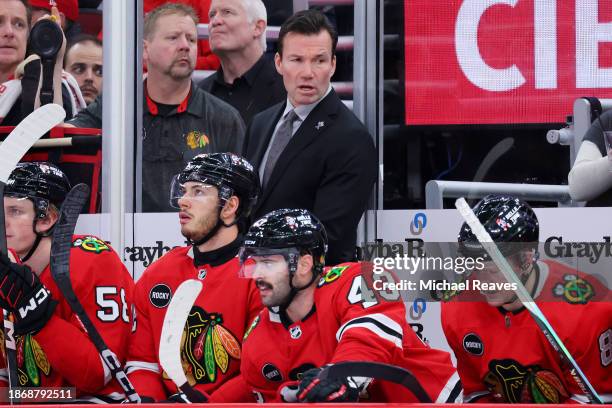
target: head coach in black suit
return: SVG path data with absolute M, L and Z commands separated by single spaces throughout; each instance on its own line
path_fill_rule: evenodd
M 335 50 L 337 42 L 337 32 L 321 12 L 314 10 L 297 12 L 282 25 L 279 35 L 278 52 L 275 56 L 275 67 L 282 76 L 288 96 L 287 100 L 256 115 L 247 131 L 245 151 L 249 161 L 258 168 L 263 191 L 254 213 L 255 219 L 274 209 L 285 208 L 304 208 L 310 210 L 324 223 L 329 235 L 329 249 L 326 261 L 328 265 L 354 260 L 357 228 L 360 218 L 366 207 L 377 176 L 377 156 L 373 141 L 366 128 L 342 102 L 331 86 L 330 81 L 336 66 Z

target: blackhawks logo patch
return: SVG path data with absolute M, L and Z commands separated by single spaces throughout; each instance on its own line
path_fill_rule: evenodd
M 318 283 L 318 287 L 320 287 L 326 284 L 336 281 L 349 266 L 337 266 L 332 268 L 323 275 L 320 279 Z
M 515 403 L 541 403 L 554 404 L 563 403 L 570 395 L 557 375 L 551 371 L 543 369 L 536 365 L 528 366 L 524 366 L 512 359 L 505 359 L 503 360 L 492 360 L 489 364 L 489 371 L 485 376 L 483 381 L 491 393 L 494 398 L 500 402 Z
M 190 385 L 209 383 L 215 383 L 220 372 L 225 374 L 228 370 L 231 359 L 239 360 L 241 356 L 240 344 L 234 335 L 222 325 L 223 321 L 222 315 L 218 313 L 208 313 L 200 307 L 194 306 L 189 315 L 183 333 L 181 344 L 181 358 L 184 371 Z
M 186 135 L 186 144 L 192 149 L 204 148 L 205 146 L 209 144 L 209 138 L 204 134 L 196 130 L 193 130 Z
M 92 252 L 98 254 L 104 251 L 110 251 L 110 248 L 106 242 L 96 237 L 92 236 L 87 236 L 85 237 L 80 237 L 74 240 L 72 244 L 73 247 L 76 247 L 88 252 Z
M 41 387 L 42 375 L 47 376 L 51 373 L 51 366 L 45 354 L 40 346 L 34 338 L 29 334 L 17 338 L 17 366 L 19 387 Z
M 587 281 L 575 275 L 567 274 L 563 278 L 563 282 L 556 284 L 553 288 L 553 295 L 556 297 L 560 297 L 570 304 L 586 304 L 595 294 L 593 286 Z

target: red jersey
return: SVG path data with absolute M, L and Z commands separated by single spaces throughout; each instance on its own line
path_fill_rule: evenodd
M 526 309 L 510 312 L 479 302 L 452 301 L 442 304 L 442 326 L 448 342 L 457 357 L 457 366 L 464 387 L 465 401 L 523 403 L 540 403 L 587 402 L 586 398 L 561 362 L 559 357 Z M 535 294 L 536 303 L 557 333 L 595 389 L 606 402 L 612 402 L 612 305 L 609 301 L 592 301 L 597 298 L 604 299 L 610 291 L 598 281 L 556 262 L 538 261 L 539 277 Z
M 326 268 L 315 291 L 313 309 L 303 320 L 293 323 L 286 316 L 267 309 L 262 311 L 247 333 L 243 345 L 243 356 L 241 364 L 241 376 L 212 396 L 211 402 L 230 402 L 250 396 L 250 401 L 267 402 L 281 402 L 286 399 L 285 382 L 298 380 L 299 376 L 308 369 L 342 361 L 371 361 L 390 364 L 406 368 L 414 374 L 434 402 L 454 402 L 461 394 L 461 385 L 448 353 L 431 348 L 419 339 L 406 321 L 406 311 L 402 300 L 388 301 L 378 297 L 373 301 L 365 301 L 361 293 L 364 275 L 372 273 L 371 265 L 363 263 L 346 263 L 333 267 Z M 382 402 L 415 402 L 417 398 L 399 385 L 373 380 L 359 398 L 363 401 Z
M 40 280 L 50 290 L 52 297 L 59 302 L 53 315 L 44 327 L 34 335 L 17 336 L 17 356 L 19 387 L 75 387 L 78 400 L 101 403 L 122 401 L 125 397 L 122 389 L 112 377 L 76 314 L 72 310 L 54 281 L 48 265 L 40 275 Z M 122 365 L 125 361 L 131 329 L 131 320 L 133 280 L 118 256 L 103 240 L 93 236 L 75 235 L 73 239 L 70 260 L 70 277 L 74 291 L 81 304 L 108 347 L 116 354 Z M 4 355 L 4 339 L 1 339 L 2 349 L 2 368 L 6 366 Z M 1 371 L 2 380 L 7 381 L 6 368 Z
M 203 287 L 191 310 L 184 331 L 184 340 L 181 346 L 182 362 L 186 376 L 191 386 L 203 392 L 211 393 L 223 383 L 238 374 L 240 368 L 242 339 L 247 328 L 262 307 L 257 289 L 251 280 L 238 277 L 239 262 L 236 256 L 241 241 L 238 239 L 231 244 L 218 250 L 207 253 L 194 252 L 192 246 L 175 248 L 148 267 L 136 285 L 135 294 L 136 316 L 136 329 L 130 345 L 129 356 L 126 366 L 129 378 L 139 394 L 164 401 L 168 396 L 177 392 L 177 387 L 162 371 L 158 358 L 159 352 L 159 341 L 166 311 L 172 296 L 178 286 L 187 279 L 198 279 L 202 281 Z

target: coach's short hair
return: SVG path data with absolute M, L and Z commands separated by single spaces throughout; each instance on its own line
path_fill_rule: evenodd
M 289 33 L 295 33 L 307 35 L 315 35 L 324 30 L 328 32 L 332 40 L 332 57 L 335 53 L 338 39 L 338 34 L 335 28 L 321 11 L 314 9 L 310 9 L 297 12 L 286 20 L 282 25 L 279 33 L 278 44 L 278 52 L 282 57 L 283 47 L 283 43 L 285 36 Z

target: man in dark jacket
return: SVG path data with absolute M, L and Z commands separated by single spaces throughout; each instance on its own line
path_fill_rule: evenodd
M 144 86 L 145 98 L 143 123 L 142 186 L 144 212 L 172 212 L 167 196 L 173 176 L 179 172 L 189 160 L 201 153 L 220 152 L 241 153 L 244 139 L 244 124 L 236 110 L 226 103 L 195 86 L 191 78 L 197 56 L 197 17 L 190 7 L 180 4 L 165 4 L 148 13 L 144 25 L 144 57 L 149 72 Z M 101 127 L 101 99 L 99 98 L 69 123 L 79 127 Z
M 343 103 L 331 87 L 330 82 L 336 66 L 335 49 L 338 34 L 323 14 L 315 9 L 296 13 L 281 28 L 279 36 L 279 50 L 275 57 L 276 68 L 282 75 L 288 94 L 287 101 L 274 106 L 256 116 L 247 131 L 246 157 L 258 170 L 264 189 L 254 213 L 255 218 L 279 208 L 301 208 L 311 210 L 323 223 L 329 235 L 329 251 L 325 263 L 333 265 L 355 259 L 356 233 L 358 223 L 367 205 L 377 174 L 377 156 L 372 139 L 365 127 Z
M 286 92 L 281 77 L 276 70 L 273 63 L 264 53 L 266 49 L 266 9 L 261 0 L 212 0 L 209 16 L 210 47 L 220 60 L 222 66 L 212 75 L 202 81 L 199 86 L 230 104 L 238 110 L 248 126 L 254 115 L 286 99 Z

